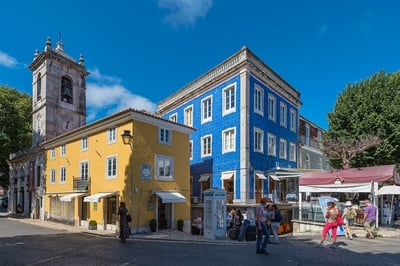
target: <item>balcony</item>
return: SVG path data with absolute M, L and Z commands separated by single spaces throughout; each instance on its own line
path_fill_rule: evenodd
M 74 177 L 73 180 L 73 190 L 76 191 L 88 191 L 90 187 L 90 178 Z

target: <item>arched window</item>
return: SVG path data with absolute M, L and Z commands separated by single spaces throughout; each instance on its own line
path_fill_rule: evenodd
M 41 73 L 39 73 L 37 77 L 36 85 L 37 95 L 37 101 L 41 99 Z
M 73 102 L 73 91 L 72 82 L 69 78 L 65 77 L 62 77 L 61 86 L 61 100 L 64 102 L 72 104 Z

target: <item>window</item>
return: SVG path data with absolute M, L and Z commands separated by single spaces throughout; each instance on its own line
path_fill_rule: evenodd
M 222 102 L 223 108 L 223 115 L 228 114 L 235 111 L 235 85 L 231 85 L 228 87 L 223 89 L 223 104 Z
M 262 130 L 258 128 L 254 128 L 254 151 L 257 152 L 263 153 L 264 151 L 263 143 L 264 141 L 264 134 L 263 130 Z
M 212 120 L 212 98 L 211 96 L 202 100 L 202 115 L 201 122 L 203 123 L 208 122 Z
M 61 156 L 65 156 L 66 154 L 66 145 L 64 144 L 63 143 L 60 147 L 60 154 Z
M 36 90 L 37 94 L 37 100 L 38 102 L 41 98 L 41 73 L 39 73 L 37 77 L 36 88 L 37 92 Z
M 280 139 L 279 152 L 279 157 L 282 159 L 286 159 L 287 157 L 287 144 L 286 140 L 282 139 Z
M 157 155 L 156 158 L 157 179 L 173 179 L 173 169 L 174 163 L 173 158 L 169 156 Z
M 310 146 L 310 127 L 307 123 L 306 127 L 306 131 L 305 134 L 306 134 L 305 138 L 305 142 L 307 143 L 304 143 L 308 146 Z
M 201 138 L 201 155 L 202 157 L 206 156 L 210 156 L 212 153 L 212 136 L 210 135 L 208 135 Z
M 236 139 L 235 134 L 235 128 L 231 128 L 224 131 L 223 130 L 222 137 L 222 144 L 223 142 L 222 151 L 223 153 L 227 152 L 231 152 L 235 151 L 235 143 Z
M 113 127 L 108 129 L 107 138 L 107 143 L 115 143 L 116 141 L 116 129 L 117 128 Z
M 56 153 L 55 148 L 52 148 L 50 151 L 50 157 L 51 159 L 55 159 L 55 155 Z
M 60 183 L 66 183 L 66 169 L 65 167 L 61 167 L 60 170 Z
M 286 104 L 282 103 L 280 103 L 280 124 L 281 126 L 286 127 L 287 125 L 287 108 Z
M 191 127 L 193 126 L 193 106 L 190 106 L 184 109 L 184 124 Z
M 89 172 L 88 162 L 81 162 L 80 165 L 80 178 L 84 180 L 88 180 L 88 170 Z
M 171 131 L 170 129 L 160 128 L 159 129 L 159 142 L 165 144 L 171 144 Z
M 107 158 L 106 159 L 106 178 L 115 178 L 117 175 L 117 158 L 116 156 L 112 156 Z
M 289 150 L 289 160 L 293 162 L 296 162 L 296 144 L 294 143 L 290 143 Z
M 297 125 L 296 120 L 297 116 L 296 115 L 296 111 L 292 109 L 290 111 L 290 130 L 294 132 L 296 132 L 296 123 Z
M 56 173 L 55 169 L 50 169 L 50 182 L 51 184 L 55 184 L 56 178 Z
M 276 156 L 276 137 L 272 134 L 268 134 L 268 155 L 275 156 Z
M 194 159 L 193 158 L 193 143 L 192 139 L 189 143 L 189 148 L 190 156 L 190 160 Z
M 317 130 L 317 138 L 320 143 L 322 142 L 322 134 L 321 130 Z
M 258 86 L 256 84 L 254 94 L 254 112 L 259 114 L 263 116 L 264 114 L 264 90 Z
M 72 82 L 69 78 L 65 77 L 62 77 L 61 84 L 61 101 L 71 104 L 73 103 L 73 91 Z
M 169 120 L 176 123 L 178 122 L 178 116 L 175 112 L 175 114 L 170 115 Z
M 276 98 L 272 95 L 268 95 L 268 116 L 269 120 L 276 121 Z
M 87 137 L 82 137 L 81 140 L 81 150 L 87 150 L 88 148 L 88 141 Z

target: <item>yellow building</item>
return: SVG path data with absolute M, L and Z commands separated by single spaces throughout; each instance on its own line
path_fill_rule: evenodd
M 98 230 L 117 230 L 118 218 L 117 214 L 119 202 L 125 202 L 129 212 L 133 219 L 131 226 L 133 233 L 150 231 L 149 222 L 152 218 L 158 221 L 158 228 L 176 228 L 177 219 L 183 219 L 188 231 L 190 226 L 190 165 L 189 136 L 195 129 L 160 118 L 149 113 L 128 109 L 43 142 L 42 146 L 46 153 L 45 181 L 46 195 L 44 202 L 45 218 L 51 220 L 78 226 L 87 227 L 90 220 L 96 221 Z M 129 141 L 124 143 L 124 139 Z

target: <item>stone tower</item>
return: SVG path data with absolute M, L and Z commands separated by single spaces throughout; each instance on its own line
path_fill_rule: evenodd
M 32 94 L 32 101 L 33 105 L 32 116 L 32 127 L 33 131 L 32 148 L 44 141 L 50 139 L 71 130 L 82 126 L 86 124 L 86 78 L 89 73 L 85 70 L 84 59 L 81 54 L 78 63 L 71 57 L 65 53 L 61 38 L 59 37 L 56 48 L 52 48 L 51 39 L 47 38 L 44 51 L 40 52 L 36 50 L 33 61 L 29 67 L 33 73 Z

